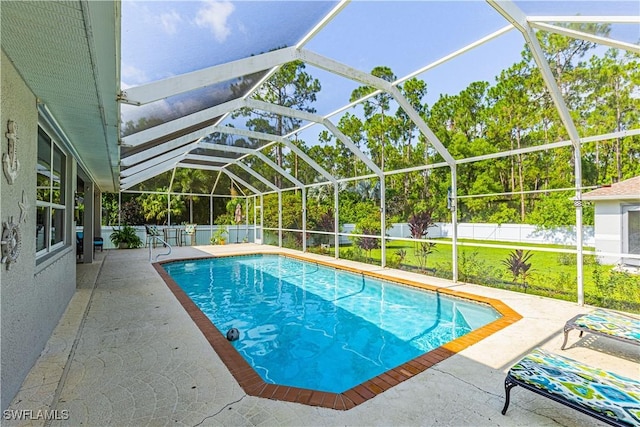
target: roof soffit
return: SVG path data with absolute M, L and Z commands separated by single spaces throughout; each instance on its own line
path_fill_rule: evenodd
M 114 191 L 118 184 L 118 164 L 119 160 L 118 139 L 119 114 L 115 95 L 119 82 L 119 2 L 62 1 L 58 2 L 2 2 L 2 47 L 40 103 L 44 105 L 68 140 L 72 154 L 77 155 L 80 164 L 102 191 Z

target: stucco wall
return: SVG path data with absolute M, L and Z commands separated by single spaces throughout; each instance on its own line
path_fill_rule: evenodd
M 595 205 L 595 243 L 596 251 L 607 252 L 620 252 L 622 248 L 621 243 L 622 219 L 622 210 L 620 201 L 598 201 Z M 604 256 L 599 258 L 602 263 L 607 264 L 614 264 L 620 261 L 619 257 Z
M 18 260 L 7 271 L 6 264 L 0 264 L 0 354 L 1 358 L 0 379 L 1 390 L 0 405 L 2 411 L 9 405 L 30 369 L 44 348 L 75 290 L 76 280 L 74 248 L 70 245 L 61 250 L 44 262 L 36 263 L 35 235 L 36 225 L 35 211 L 36 193 L 37 132 L 38 119 L 36 97 L 22 80 L 3 51 L 1 55 L 0 120 L 0 153 L 4 155 L 7 151 L 7 120 L 14 120 L 17 125 L 18 144 L 17 149 L 20 168 L 15 184 L 10 185 L 4 173 L 0 171 L 0 220 L 7 223 L 12 216 L 17 223 L 20 215 L 19 203 L 22 199 L 23 190 L 29 207 L 26 221 L 20 224 L 22 245 Z M 70 174 L 68 190 L 71 190 L 76 177 Z M 72 214 L 72 205 L 66 210 Z M 72 227 L 69 222 L 68 237 Z

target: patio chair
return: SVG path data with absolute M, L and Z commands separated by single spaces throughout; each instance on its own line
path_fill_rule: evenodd
M 145 223 L 146 238 L 146 242 L 145 247 L 149 247 L 152 243 L 154 248 L 155 246 L 156 248 L 157 242 L 156 237 L 160 236 L 160 233 L 156 225 L 146 225 Z
M 188 245 L 193 246 L 195 242 L 196 230 L 197 224 L 185 224 L 185 227 L 183 231 L 184 235 L 184 245 Z
M 100 252 L 103 252 L 104 240 L 102 237 L 95 237 L 94 236 L 93 247 L 94 253 L 98 247 L 99 249 L 100 247 Z
M 179 239 L 179 229 L 175 227 L 168 227 L 170 226 L 163 228 L 164 242 L 165 240 L 166 244 L 170 244 L 170 240 L 173 240 L 174 244 L 177 246 L 180 244 Z
M 519 361 L 509 370 L 505 379 L 506 402 L 501 414 L 505 415 L 510 402 L 510 392 L 513 387 L 520 386 L 528 390 L 591 416 L 607 424 L 618 426 L 640 426 L 640 382 L 635 380 L 583 364 L 577 361 L 536 348 Z
M 640 345 L 640 319 L 618 313 L 601 309 L 597 309 L 588 313 L 578 315 L 567 321 L 564 327 L 564 341 L 560 349 L 564 350 L 567 342 L 569 330 L 575 329 L 580 331 L 580 338 L 586 332 L 601 336 L 612 338 L 621 341 L 637 345 Z
M 76 256 L 78 257 L 82 256 L 83 252 L 83 232 L 76 232 Z

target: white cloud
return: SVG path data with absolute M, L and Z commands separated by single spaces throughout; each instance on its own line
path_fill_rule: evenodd
M 224 42 L 231 32 L 231 31 L 228 25 L 228 19 L 236 7 L 229 1 L 220 1 L 212 0 L 206 2 L 204 7 L 199 10 L 196 15 L 195 22 L 200 27 L 208 28 L 213 32 L 214 36 L 218 42 Z
M 159 18 L 164 32 L 170 35 L 177 33 L 177 26 L 182 22 L 182 18 L 175 10 L 170 12 L 161 14 Z
M 137 67 L 123 63 L 121 66 L 121 79 L 123 88 L 141 84 L 148 82 L 149 80 L 145 72 Z

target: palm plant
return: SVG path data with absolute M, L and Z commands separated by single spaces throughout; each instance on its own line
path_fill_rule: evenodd
M 509 271 L 512 275 L 514 282 L 517 282 L 518 278 L 522 276 L 522 284 L 526 290 L 527 285 L 526 280 L 532 265 L 532 263 L 528 262 L 533 255 L 530 251 L 526 251 L 519 249 L 512 251 L 506 259 L 502 260 L 502 264 L 506 266 Z
M 427 236 L 429 227 L 433 226 L 433 208 L 430 208 L 423 211 L 417 212 L 411 215 L 408 220 L 408 223 L 412 238 L 417 239 L 422 239 Z M 428 255 L 432 253 L 436 244 L 431 242 L 416 242 L 414 248 L 415 255 L 419 263 L 420 269 L 424 271 L 426 268 Z

